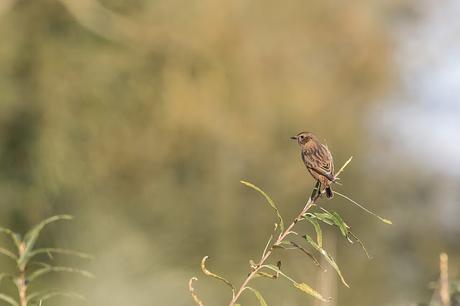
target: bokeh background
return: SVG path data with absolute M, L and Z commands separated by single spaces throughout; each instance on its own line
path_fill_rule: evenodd
M 358 1 L 73 0 L 0 0 L 0 224 L 22 232 L 45 217 L 65 212 L 76 216 L 71 223 L 54 224 L 45 231 L 41 242 L 85 251 L 96 255 L 93 261 L 74 262 L 98 275 L 93 281 L 67 275 L 46 277 L 46 285 L 56 285 L 84 293 L 88 305 L 193 305 L 186 286 L 190 276 L 197 275 L 196 289 L 207 305 L 225 305 L 229 298 L 228 289 L 202 275 L 198 266 L 203 255 L 210 255 L 209 268 L 239 283 L 248 271 L 248 261 L 258 257 L 276 219 L 261 197 L 238 182 L 242 179 L 258 184 L 276 200 L 284 217 L 290 219 L 300 210 L 314 183 L 300 161 L 298 147 L 288 137 L 302 130 L 313 131 L 327 142 L 339 167 L 351 154 L 355 158 L 343 175 L 339 189 L 395 223 L 389 227 L 337 197 L 324 204 L 340 212 L 364 242 L 374 258 L 369 261 L 357 245 L 352 246 L 332 232 L 326 232 L 326 244 L 333 250 L 351 289 L 339 284 L 331 268 L 323 276 L 302 253 L 289 253 L 282 265 L 295 279 L 304 281 L 336 299 L 331 305 L 352 306 L 385 305 L 407 305 L 431 299 L 430 283 L 438 278 L 438 254 L 445 250 L 450 256 L 451 278 L 459 277 L 460 247 L 460 112 L 459 1 L 392 0 Z M 253 285 L 262 291 L 270 305 L 320 305 L 282 281 L 257 280 Z M 80 301 L 55 300 L 47 305 L 86 305 Z M 243 306 L 258 304 L 250 294 L 242 299 Z M 0 269 L 11 269 L 8 259 L 0 259 Z

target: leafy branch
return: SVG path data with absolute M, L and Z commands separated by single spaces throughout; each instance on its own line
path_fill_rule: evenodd
M 346 238 L 350 243 L 358 242 L 368 257 L 370 257 L 362 242 L 355 234 L 351 232 L 351 228 L 342 218 L 337 212 L 331 212 L 319 206 L 317 202 L 322 195 L 319 191 L 320 187 L 318 181 L 315 186 L 307 202 L 300 212 L 288 226 L 286 227 L 282 217 L 274 201 L 262 189 L 251 183 L 245 181 L 241 181 L 242 184 L 255 190 L 263 196 L 269 205 L 275 212 L 277 219 L 274 229 L 267 242 L 261 256 L 257 262 L 250 260 L 250 271 L 239 287 L 234 286 L 230 281 L 223 277 L 210 271 L 206 266 L 207 256 L 204 257 L 201 264 L 202 271 L 206 275 L 217 279 L 224 283 L 232 289 L 232 296 L 228 306 L 238 306 L 237 302 L 241 296 L 246 290 L 253 293 L 261 306 L 266 306 L 268 305 L 261 293 L 248 285 L 255 277 L 266 277 L 272 279 L 276 279 L 281 276 L 291 282 L 294 287 L 315 298 L 325 302 L 330 300 L 314 289 L 307 284 L 298 282 L 281 270 L 281 263 L 280 261 L 275 265 L 268 263 L 271 256 L 275 249 L 281 249 L 286 250 L 297 249 L 308 255 L 317 266 L 320 266 L 319 262 L 311 252 L 299 242 L 293 241 L 290 236 L 303 238 L 301 240 L 322 256 L 336 272 L 343 284 L 347 287 L 349 286 L 332 256 L 323 248 L 323 235 L 321 227 L 321 223 L 338 228 L 342 236 Z M 297 223 L 305 221 L 312 225 L 315 231 L 316 236 L 316 240 L 308 235 L 299 235 L 294 229 Z M 389 220 L 382 218 L 364 207 L 345 195 L 335 192 L 367 212 L 375 216 L 387 224 L 392 224 Z M 197 295 L 192 285 L 192 283 L 198 279 L 194 276 L 189 282 L 189 290 L 196 304 L 200 306 L 204 305 Z M 350 162 L 352 157 L 340 168 L 335 177 L 337 181 L 341 173 Z
M 44 301 L 57 296 L 61 296 L 73 298 L 84 299 L 81 295 L 71 292 L 56 290 L 48 290 L 29 293 L 29 288 L 31 284 L 41 277 L 49 273 L 60 272 L 72 273 L 91 278 L 93 275 L 87 271 L 64 266 L 56 266 L 41 262 L 31 261 L 35 258 L 43 254 L 53 260 L 53 254 L 61 254 L 79 257 L 86 259 L 92 258 L 90 255 L 76 251 L 58 248 L 36 248 L 36 243 L 42 230 L 49 224 L 61 220 L 70 220 L 73 218 L 68 215 L 57 215 L 44 220 L 35 226 L 23 236 L 7 228 L 0 227 L 0 232 L 9 236 L 13 242 L 16 249 L 12 251 L 4 248 L 0 248 L 0 254 L 4 255 L 15 261 L 17 271 L 16 275 L 0 274 L 0 281 L 6 279 L 12 282 L 16 286 L 18 294 L 17 298 L 0 292 L 0 300 L 14 306 L 26 306 L 32 304 L 43 305 Z

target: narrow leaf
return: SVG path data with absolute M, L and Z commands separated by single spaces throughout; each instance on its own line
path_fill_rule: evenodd
M 7 273 L 0 273 L 0 285 L 3 280 L 4 279 L 8 279 L 13 283 L 15 284 L 15 276 L 12 275 Z
M 327 224 L 337 226 L 340 230 L 342 235 L 348 239 L 349 241 L 348 232 L 349 226 L 344 222 L 340 215 L 336 212 L 330 212 L 325 209 L 321 207 L 320 208 L 324 211 L 326 211 L 324 213 L 320 213 L 306 214 L 306 217 L 315 218 Z
M 334 191 L 334 194 L 336 194 L 346 199 L 360 208 L 366 212 L 376 217 L 383 222 L 387 224 L 392 224 L 392 221 L 389 220 L 381 217 L 375 213 L 366 208 L 360 204 L 353 200 L 347 196 L 336 191 Z
M 11 296 L 1 293 L 0 294 L 0 300 L 2 300 L 6 302 L 11 305 L 15 306 L 19 306 L 18 302 L 15 301 Z
M 29 258 L 30 254 L 41 231 L 45 226 L 53 222 L 60 220 L 69 220 L 73 218 L 72 216 L 68 215 L 56 215 L 58 216 L 53 216 L 44 220 L 35 226 L 30 230 L 26 234 L 24 239 L 25 245 L 25 249 L 22 255 L 19 259 L 18 264 L 21 266 L 25 266 Z
M 334 223 L 332 219 L 331 221 L 331 217 L 330 213 L 326 212 L 328 213 L 309 213 L 305 214 L 305 217 L 315 218 L 329 225 L 334 225 Z
M 53 253 L 74 256 L 86 259 L 93 259 L 93 256 L 92 256 L 88 254 L 76 251 L 64 249 L 56 248 L 40 248 L 30 252 L 29 254 L 29 258 L 32 258 L 37 255 L 42 254 L 48 254 L 48 255 Z
M 322 301 L 327 302 L 328 300 L 324 298 L 321 294 L 306 284 L 304 283 L 299 283 L 294 280 L 290 277 L 285 274 L 275 266 L 273 265 L 265 265 L 261 266 L 264 267 L 274 271 L 283 276 L 290 281 L 295 287 L 308 294 Z
M 318 260 L 309 252 L 303 247 L 296 243 L 292 241 L 289 243 L 297 249 L 301 251 L 311 258 L 315 264 L 315 265 L 320 266 L 321 266 Z
M 276 214 L 279 220 L 280 230 L 282 233 L 284 230 L 284 223 L 281 215 L 274 201 L 262 190 L 258 187 L 251 183 L 244 181 L 239 181 L 243 184 L 257 191 L 264 196 L 267 201 L 271 207 L 272 207 Z
M 233 284 L 229 281 L 223 277 L 218 275 L 211 272 L 207 269 L 205 264 L 207 259 L 209 258 L 209 256 L 205 256 L 202 260 L 201 264 L 201 268 L 204 274 L 211 277 L 215 278 L 223 282 L 229 286 L 232 290 L 233 294 L 235 293 L 235 288 Z
M 346 237 L 348 236 L 348 230 L 349 226 L 344 222 L 340 215 L 336 212 L 332 212 L 332 214 L 334 218 L 334 222 L 339 228 L 343 236 Z
M 0 233 L 4 233 L 10 236 L 17 248 L 19 248 L 21 242 L 21 238 L 20 235 L 7 228 L 1 227 L 0 228 Z
M 349 231 L 349 234 L 358 242 L 368 258 L 371 259 L 372 259 L 372 255 L 371 257 L 370 255 L 364 245 L 364 244 L 353 232 Z
M 259 291 L 251 287 L 246 286 L 245 289 L 247 289 L 253 292 L 258 300 L 261 306 L 268 306 L 268 305 L 263 297 Z
M 322 235 L 322 231 L 320 226 L 316 219 L 312 218 L 313 217 L 306 216 L 306 220 L 308 220 L 314 227 L 316 234 L 317 239 L 317 243 L 321 248 L 322 246 L 322 240 L 323 242 Z
M 331 266 L 332 266 L 339 276 L 343 284 L 347 287 L 349 287 L 349 286 L 342 275 L 342 274 L 338 266 L 334 260 L 325 250 L 315 243 L 311 237 L 307 235 L 304 236 L 304 237 L 307 241 L 310 244 L 320 253 L 321 253 Z
M 12 252 L 6 249 L 2 248 L 0 248 L 0 254 L 1 254 L 5 255 L 14 260 L 17 260 L 18 257 Z
M 44 301 L 58 296 L 71 298 L 76 299 L 85 300 L 85 298 L 81 295 L 77 293 L 69 291 L 51 290 L 44 290 L 46 291 L 41 291 L 30 294 L 27 298 L 27 302 L 40 301 Z
M 304 292 L 324 302 L 328 302 L 328 300 L 326 299 L 318 292 L 305 283 L 294 283 L 294 286 Z
M 203 302 L 199 299 L 197 295 L 193 286 L 193 282 L 199 280 L 195 277 L 192 277 L 189 281 L 189 291 L 196 304 L 199 306 L 204 306 Z
M 58 272 L 75 273 L 89 278 L 93 278 L 95 276 L 94 275 L 87 271 L 68 267 L 60 266 L 54 266 L 48 265 L 45 267 L 37 270 L 31 273 L 27 278 L 30 282 L 31 282 L 37 278 L 52 272 Z

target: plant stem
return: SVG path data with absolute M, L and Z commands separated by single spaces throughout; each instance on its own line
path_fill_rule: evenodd
M 290 225 L 282 232 L 280 234 L 277 239 L 270 248 L 269 248 L 263 253 L 261 258 L 243 282 L 229 304 L 229 306 L 234 306 L 236 302 L 247 287 L 248 284 L 252 279 L 259 271 L 273 252 L 273 247 L 280 245 L 283 240 L 291 233 L 291 231 L 298 221 L 300 221 L 303 215 L 312 207 L 319 196 L 318 190 L 319 186 L 318 183 L 313 190 L 312 194 L 304 207 L 298 215 Z
M 451 305 L 449 290 L 448 269 L 448 256 L 445 252 L 440 255 L 440 293 L 441 301 L 443 306 L 447 306 Z
M 27 306 L 27 297 L 26 293 L 27 289 L 27 284 L 25 266 L 23 267 L 19 266 L 19 276 L 17 280 L 18 284 L 18 291 L 20 306 Z M 22 242 L 19 246 L 19 258 L 22 258 L 26 247 L 24 243 Z

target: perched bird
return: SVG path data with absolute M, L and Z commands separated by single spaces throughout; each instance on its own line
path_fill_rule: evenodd
M 310 174 L 320 183 L 319 187 L 318 196 L 325 190 L 327 198 L 333 198 L 333 193 L 331 187 L 330 188 L 331 183 L 335 181 L 333 158 L 327 146 L 320 143 L 316 136 L 310 132 L 302 132 L 290 138 L 296 140 L 301 148 L 301 157 Z

